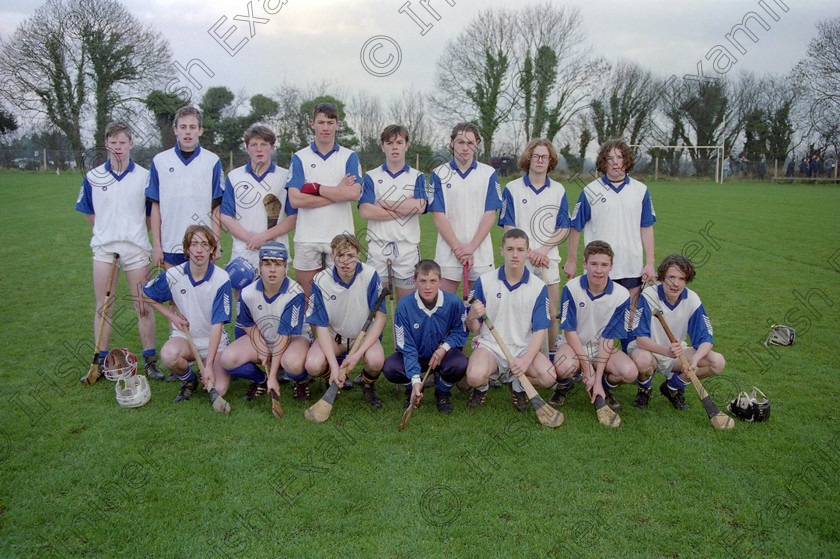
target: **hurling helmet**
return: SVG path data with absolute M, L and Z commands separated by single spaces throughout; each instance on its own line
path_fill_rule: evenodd
M 225 269 L 230 278 L 232 288 L 236 290 L 241 290 L 259 277 L 259 271 L 248 261 L 242 257 L 237 257 L 230 262 Z
M 116 381 L 130 377 L 135 375 L 138 361 L 135 355 L 125 348 L 117 348 L 110 351 L 106 357 L 104 364 L 104 376 L 111 381 Z
M 791 327 L 783 325 L 772 325 L 765 341 L 765 347 L 769 344 L 787 346 L 793 345 L 795 338 L 795 330 Z
M 757 422 L 764 421 L 769 418 L 770 412 L 770 406 L 769 401 L 765 395 L 757 387 L 753 387 L 753 391 L 750 393 L 743 391 L 734 399 L 728 405 L 727 409 L 738 419 L 749 422 Z
M 142 375 L 134 375 L 117 381 L 115 387 L 116 399 L 121 406 L 127 408 L 134 408 L 142 406 L 150 400 L 151 393 L 147 378 Z

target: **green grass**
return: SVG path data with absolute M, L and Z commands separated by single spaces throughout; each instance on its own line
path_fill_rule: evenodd
M 542 428 L 531 413 L 516 414 L 505 389 L 492 391 L 484 409 L 467 410 L 465 394 L 454 394 L 455 413 L 446 418 L 434 411 L 430 396 L 402 433 L 397 432 L 403 400 L 383 378 L 378 384 L 384 408 L 371 412 L 356 389 L 341 396 L 328 423 L 315 425 L 302 418 L 306 405 L 291 400 L 288 388 L 281 397 L 286 418 L 272 419 L 267 401 L 242 402 L 248 383 L 235 382 L 228 395 L 234 411 L 228 418 L 213 413 L 204 394 L 174 406 L 175 384 L 152 383 L 152 401 L 138 410 L 121 409 L 107 380 L 83 390 L 77 379 L 88 368 L 92 345 L 89 225 L 73 209 L 81 176 L 0 172 L 0 239 L 3 350 L 0 354 L 0 557 L 715 557 L 723 556 L 828 557 L 840 556 L 840 508 L 837 498 L 840 451 L 837 404 L 838 316 L 840 297 L 840 190 L 835 186 L 678 182 L 649 183 L 659 220 L 655 228 L 657 258 L 686 249 L 701 263 L 695 283 L 715 326 L 716 347 L 729 361 L 723 374 L 704 383 L 720 407 L 741 390 L 757 385 L 772 399 L 772 416 L 766 424 L 737 424 L 733 433 L 714 432 L 693 392 L 686 395 L 693 410 L 679 414 L 657 393 L 646 412 L 630 407 L 636 389 L 620 386 L 616 397 L 626 405 L 620 430 L 601 427 L 579 387 L 563 408 L 567 422 L 557 430 Z M 114 343 L 139 351 L 139 342 L 125 280 L 120 278 Z M 769 351 L 761 345 L 770 323 L 785 322 L 797 328 L 796 345 Z M 435 228 L 425 215 L 422 255 L 433 257 Z M 158 348 L 166 340 L 165 322 L 158 317 Z M 573 204 L 580 188 L 569 184 L 569 198 Z M 794 294 L 811 295 L 808 308 Z

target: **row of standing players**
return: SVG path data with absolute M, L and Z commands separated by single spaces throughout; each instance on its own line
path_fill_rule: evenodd
M 619 405 L 610 392 L 619 383 L 638 382 L 637 407 L 646 407 L 654 369 L 671 377 L 660 388 L 676 407 L 685 408 L 682 394 L 687 378 L 677 358 L 683 351 L 700 378 L 721 371 L 724 359 L 712 350 L 711 325 L 696 295 L 684 286 L 694 277 L 690 262 L 678 262 L 659 272 L 656 307 L 674 312 L 672 330 L 691 337 L 692 348 L 670 343 L 655 324 L 624 353 L 611 350 L 616 324 L 627 332 L 643 322 L 648 296 L 636 303 L 643 282 L 653 281 L 653 209 L 646 186 L 630 177 L 633 153 L 622 141 L 607 142 L 600 151 L 596 166 L 605 175 L 586 186 L 570 216 L 563 186 L 547 177 L 557 164 L 557 154 L 548 140 L 532 140 L 518 162 L 525 175 L 509 183 L 503 193 L 493 169 L 474 160 L 480 137 L 474 124 L 457 124 L 451 135 L 452 160 L 433 171 L 428 189 L 423 174 L 404 163 L 409 134 L 402 126 L 387 126 L 380 139 L 386 162 L 363 177 L 356 154 L 334 142 L 339 119 L 333 105 L 317 105 L 311 122 L 316 140 L 295 154 L 288 174 L 270 162 L 275 136 L 266 127 L 254 126 L 244 136 L 251 162 L 229 174 L 222 190 L 219 158 L 197 145 L 202 131 L 199 111 L 191 107 L 181 108 L 175 118 L 176 147 L 156 156 L 148 173 L 130 161 L 131 131 L 117 123 L 105 130 L 110 161 L 85 176 L 77 205 L 93 225 L 94 279 L 98 310 L 102 305 L 114 254 L 118 254 L 136 296 L 146 369 L 151 378 L 161 378 L 154 346 L 154 324 L 146 304 L 153 306 L 179 327 L 188 326 L 218 390 L 223 393 L 232 374 L 255 381 L 249 394 L 258 393 L 266 379 L 255 363 L 269 364 L 268 387 L 276 391 L 276 373 L 280 367 L 296 382 L 295 397 L 306 397 L 306 375 L 328 374 L 335 383 L 344 374 L 338 360 L 351 346 L 374 299 L 371 295 L 390 265 L 394 289 L 401 300 L 394 318 L 396 356 L 403 364 L 391 375 L 378 338 L 386 322 L 383 307 L 360 349 L 343 358 L 348 371 L 363 359 L 362 388 L 366 402 L 380 404 L 373 383 L 381 370 L 419 395 L 419 371 L 427 365 L 440 369 L 435 391 L 441 411 L 451 410 L 448 393 L 454 383 L 473 388 L 470 407 L 483 405 L 490 374 L 507 372 L 517 410 L 528 406 L 517 377 L 525 373 L 536 387 L 555 388 L 553 403 L 561 404 L 579 370 L 592 398 L 602 394 L 615 410 Z M 283 281 L 274 294 L 265 275 L 240 294 L 240 324 L 248 335 L 227 346 L 222 324 L 231 318 L 230 277 L 210 262 L 219 256 L 218 239 L 223 224 L 233 236 L 232 272 L 246 260 L 255 268 L 282 267 Z M 177 328 L 161 351 L 163 363 L 183 383 L 176 401 L 188 399 L 198 384 L 188 362 L 196 359 Z M 417 214 L 431 211 L 438 233 L 434 270 L 418 274 L 420 231 Z M 566 284 L 560 300 L 558 244 L 568 236 L 568 259 L 563 269 L 568 279 L 576 276 L 577 246 L 581 229 L 588 251 L 593 239 L 609 242 L 584 258 L 587 274 Z M 367 220 L 368 263 L 360 264 L 361 248 L 349 231 L 353 230 L 351 203 L 358 200 L 360 215 Z M 514 352 L 515 363 L 507 362 L 478 319 L 484 308 Z M 503 267 L 494 272 L 490 229 L 497 223 L 516 234 L 502 242 Z M 452 298 L 458 302 L 460 331 L 426 331 L 447 323 L 437 313 Z M 477 301 L 465 315 L 460 298 L 443 295 L 457 290 L 464 269 Z M 306 311 L 296 307 L 262 313 L 291 287 L 299 291 Z M 284 202 L 280 220 L 269 228 L 263 198 L 271 193 Z M 295 229 L 295 282 L 285 277 L 289 230 Z M 168 270 L 141 288 L 137 272 L 149 274 L 148 255 Z M 259 248 L 271 240 L 280 241 L 284 258 L 259 259 Z M 317 343 L 296 334 L 293 325 L 313 324 Z M 469 361 L 460 350 L 466 341 L 464 326 L 476 334 Z M 424 298 L 420 283 L 436 276 L 434 299 Z M 189 228 L 202 214 L 211 216 L 212 228 Z M 563 332 L 554 351 L 557 307 Z M 149 224 L 134 214 L 148 201 Z M 665 278 L 678 275 L 675 299 Z M 271 316 L 280 328 L 272 341 L 270 331 Z M 144 224 L 150 226 L 155 247 L 150 247 Z M 547 333 L 549 356 L 539 352 Z M 274 346 L 283 351 L 265 363 Z M 324 298 L 323 287 L 336 290 Z M 99 347 L 109 346 L 105 334 Z

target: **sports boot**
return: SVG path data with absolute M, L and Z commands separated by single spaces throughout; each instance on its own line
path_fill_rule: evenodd
M 445 414 L 449 414 L 453 411 L 453 407 L 451 403 L 450 397 L 450 393 L 442 391 L 436 388 L 434 393 L 436 398 L 436 406 L 438 411 Z
M 151 380 L 162 380 L 166 377 L 159 368 L 157 364 L 158 358 L 157 354 L 156 356 L 150 356 L 145 358 L 145 365 L 144 365 L 146 376 Z
M 574 386 L 574 383 L 572 383 L 567 386 L 565 385 L 561 385 L 555 389 L 551 397 L 548 402 L 551 405 L 555 407 L 562 407 L 564 404 L 567 396 L 572 390 Z
M 646 388 L 639 386 L 636 397 L 632 405 L 639 409 L 646 409 L 649 403 L 651 395 L 651 388 Z
M 251 401 L 260 396 L 266 393 L 267 389 L 267 382 L 252 382 L 247 393 L 243 396 L 243 400 L 247 401 Z
M 672 404 L 675 409 L 682 410 L 690 410 L 690 407 L 685 403 L 683 390 L 676 390 L 668 386 L 665 380 L 660 386 L 660 391 Z
M 377 393 L 374 383 L 363 382 L 361 385 L 364 401 L 373 407 L 377 408 L 381 408 L 381 402 L 380 398 Z
M 620 412 L 622 408 L 621 404 L 618 402 L 612 393 L 612 391 L 605 391 L 605 401 L 608 406 L 616 413 Z
M 174 402 L 176 403 L 190 399 L 193 393 L 196 389 L 198 384 L 197 379 L 189 381 L 183 381 L 178 395 L 174 398 Z

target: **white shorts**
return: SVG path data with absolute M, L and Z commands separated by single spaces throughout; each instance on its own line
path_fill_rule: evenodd
M 463 266 L 441 266 L 442 278 L 453 281 L 461 282 L 463 279 Z M 480 276 L 495 269 L 493 266 L 479 266 L 477 267 L 471 267 L 469 271 L 469 279 L 472 283 Z
M 313 271 L 325 268 L 321 257 L 325 255 L 326 268 L 332 266 L 333 262 L 331 252 L 330 243 L 308 242 L 299 242 L 294 240 L 294 266 L 295 270 L 304 271 Z
M 598 354 L 599 346 L 597 342 L 590 342 L 582 344 L 585 352 L 590 363 L 594 364 L 597 358 Z M 565 335 L 561 332 L 557 337 L 555 341 L 555 349 L 558 351 L 561 344 L 568 344 L 565 338 Z
M 127 271 L 138 269 L 151 264 L 150 261 L 151 252 L 132 243 L 123 241 L 118 241 L 98 246 L 93 248 L 93 261 L 111 263 L 114 258 L 114 253 L 119 254 L 118 266 Z
M 481 338 L 473 338 L 472 343 L 473 352 L 480 347 L 490 351 L 495 358 L 500 376 L 509 383 L 510 379 L 505 378 L 509 375 L 510 367 L 508 361 L 501 349 L 495 341 Z M 516 359 L 527 352 L 527 347 L 523 348 L 509 347 L 511 353 Z
M 209 338 L 193 337 L 193 341 L 199 353 L 199 357 L 203 360 L 206 359 L 209 343 Z M 229 344 L 229 337 L 226 331 L 223 328 L 219 345 L 217 351 L 217 355 L 221 353 Z M 170 333 L 170 339 L 177 338 L 186 339 L 186 335 L 179 329 L 173 329 Z
M 420 259 L 419 246 L 409 243 L 388 243 L 381 246 L 377 243 L 368 243 L 366 264 L 373 266 L 377 271 L 383 284 L 388 283 L 387 260 L 392 260 L 392 268 L 395 286 L 402 289 L 414 290 L 414 270 Z
M 526 263 L 526 267 L 547 285 L 559 284 L 561 280 L 560 273 L 560 260 L 551 260 L 550 258 L 548 268 L 537 268 L 533 267 L 529 260 Z
M 674 367 L 679 360 L 679 358 L 671 358 L 666 356 L 651 352 L 656 360 L 657 364 L 654 372 L 659 372 L 669 378 L 672 376 Z M 633 352 L 639 347 L 635 340 L 628 344 L 627 353 L 632 357 Z M 684 340 L 681 344 L 684 350 L 688 348 L 688 345 Z

